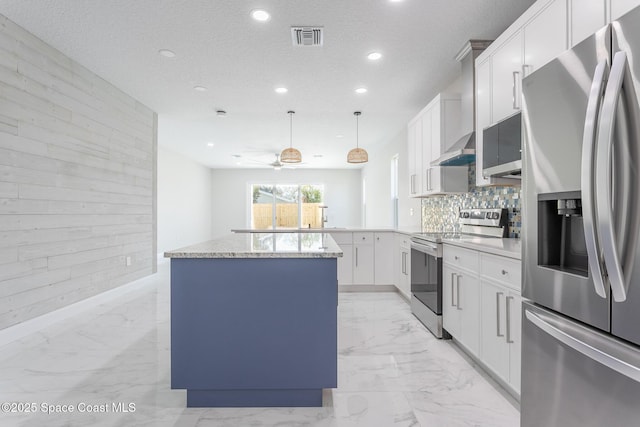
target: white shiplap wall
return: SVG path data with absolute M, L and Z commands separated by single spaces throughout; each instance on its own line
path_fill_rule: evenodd
M 40 315 L 152 273 L 156 267 L 156 178 L 157 114 L 58 51 L 0 15 L 0 329 Z M 131 256 L 131 266 L 126 265 L 126 258 Z

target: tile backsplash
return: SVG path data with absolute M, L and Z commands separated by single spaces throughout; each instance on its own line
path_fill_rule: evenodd
M 509 237 L 520 238 L 521 222 L 521 200 L 520 195 L 521 189 L 518 181 L 514 180 L 518 185 L 510 186 L 499 186 L 475 187 L 475 164 L 470 164 L 469 169 L 469 184 L 470 192 L 466 193 L 434 196 L 422 199 L 422 231 L 427 232 L 454 231 L 459 230 L 458 215 L 460 209 L 477 208 L 507 208 L 509 215 Z

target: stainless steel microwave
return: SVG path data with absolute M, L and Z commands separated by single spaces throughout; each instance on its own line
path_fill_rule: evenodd
M 519 177 L 522 166 L 522 134 L 521 113 L 519 112 L 483 130 L 483 150 L 482 173 L 485 178 L 492 177 Z

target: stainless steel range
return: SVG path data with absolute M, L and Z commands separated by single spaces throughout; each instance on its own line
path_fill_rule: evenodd
M 411 305 L 412 313 L 438 338 L 450 339 L 450 335 L 443 329 L 442 318 L 442 255 L 443 251 L 442 244 L 444 240 L 458 240 L 471 239 L 479 236 L 500 238 L 508 236 L 508 218 L 507 209 L 464 209 L 459 212 L 460 232 L 424 233 L 415 233 L 411 239 Z

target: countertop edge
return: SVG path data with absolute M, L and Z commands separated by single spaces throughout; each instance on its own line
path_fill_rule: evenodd
M 452 240 L 444 239 L 443 244 L 449 245 L 475 250 L 486 253 L 497 255 L 514 259 L 521 261 L 522 258 L 521 249 L 517 251 L 512 249 L 498 248 L 479 242 L 473 242 L 450 239 Z M 520 241 L 516 244 L 514 241 L 514 246 L 520 246 Z M 511 240 L 516 240 L 514 239 L 508 239 Z

